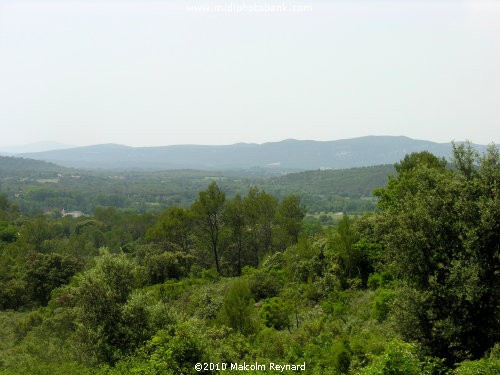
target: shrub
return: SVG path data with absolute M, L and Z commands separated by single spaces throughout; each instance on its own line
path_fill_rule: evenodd
M 252 295 L 248 283 L 245 279 L 237 279 L 232 284 L 224 297 L 223 307 L 221 313 L 222 320 L 228 325 L 244 334 L 253 332 L 255 328 L 255 323 L 252 314 L 252 302 L 253 304 Z
M 278 295 L 282 288 L 282 284 L 274 273 L 271 273 L 264 270 L 257 270 L 249 277 L 249 286 L 253 296 L 254 296 L 257 301 L 262 299 L 274 297 Z
M 420 362 L 416 354 L 416 350 L 415 345 L 394 341 L 389 344 L 381 355 L 375 356 L 372 363 L 360 370 L 359 375 L 421 375 L 421 369 Z
M 395 296 L 395 291 L 390 289 L 379 289 L 376 293 L 373 303 L 372 308 L 372 317 L 376 319 L 380 322 L 384 321 L 386 319 Z
M 292 312 L 292 308 L 290 304 L 278 297 L 274 297 L 265 301 L 262 305 L 260 310 L 259 315 L 262 321 L 266 327 L 274 328 L 280 330 L 286 329 L 290 330 L 290 316 Z

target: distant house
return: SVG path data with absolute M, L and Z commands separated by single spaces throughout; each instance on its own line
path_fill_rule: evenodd
M 84 213 L 80 211 L 76 211 L 66 212 L 64 208 L 60 212 L 63 217 L 68 216 L 72 216 L 70 217 L 76 218 L 80 217 L 84 215 Z

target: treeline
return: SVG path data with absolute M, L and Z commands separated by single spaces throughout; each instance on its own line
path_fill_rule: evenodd
M 426 152 L 410 154 L 395 166 L 396 175 L 374 193 L 379 197 L 378 210 L 355 220 L 345 215 L 337 227 L 327 227 L 312 231 L 303 225 L 304 208 L 296 195 L 279 199 L 255 187 L 228 200 L 216 183 L 209 184 L 189 207 L 171 207 L 158 215 L 127 213 L 111 208 L 97 208 L 93 217 L 49 219 L 23 217 L 7 199 L 0 200 L 0 262 L 1 291 L 0 334 L 4 339 L 0 347 L 0 374 L 80 373 L 85 374 L 196 374 L 195 363 L 306 363 L 307 374 L 498 374 L 500 370 L 499 282 L 500 254 L 500 154 L 493 145 L 480 157 L 469 146 L 454 147 L 453 165 Z
M 1 264 L 0 273 L 3 282 L 0 288 L 0 308 L 16 308 L 47 303 L 53 289 L 67 282 L 74 273 L 82 269 L 86 261 L 99 254 L 99 249 L 105 247 L 112 252 L 132 253 L 144 269 L 149 281 L 154 284 L 164 282 L 171 278 L 186 277 L 192 268 L 203 269 L 213 268 L 223 276 L 239 276 L 244 266 L 257 266 L 263 257 L 271 251 L 281 251 L 297 241 L 306 209 L 295 195 L 287 196 L 280 203 L 276 197 L 256 188 L 251 188 L 246 196 L 238 195 L 227 201 L 224 193 L 213 181 L 205 191 L 201 192 L 190 208 L 172 206 L 155 217 L 151 214 L 122 213 L 113 208 L 97 208 L 92 217 L 50 219 L 41 215 L 32 219 L 20 217 L 14 220 L 1 222 L 2 259 L 6 262 Z M 3 216 L 11 218 L 16 215 L 16 207 L 11 205 L 3 196 L 0 201 L 4 210 Z M 44 278 L 52 276 L 51 267 L 55 267 L 56 278 L 45 284 Z
M 297 242 L 305 212 L 305 207 L 301 205 L 299 197 L 291 195 L 286 197 L 279 203 L 277 198 L 257 188 L 251 188 L 246 196 L 242 198 L 239 194 L 226 202 L 225 193 L 220 190 L 216 183 L 212 182 L 206 191 L 202 191 L 189 210 L 173 206 L 163 212 L 154 226 L 147 231 L 146 239 L 155 244 L 162 250 L 175 250 L 189 253 L 201 248 L 209 249 L 210 254 L 199 254 L 199 258 L 213 260 L 205 266 L 214 265 L 217 273 L 227 275 L 240 275 L 243 267 L 247 265 L 256 267 L 262 258 L 271 251 L 283 250 L 288 246 Z

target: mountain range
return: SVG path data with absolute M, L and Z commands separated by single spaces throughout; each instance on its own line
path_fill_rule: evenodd
M 244 143 L 217 146 L 209 145 L 178 145 L 158 147 L 133 147 L 115 144 L 105 144 L 20 154 L 16 156 L 46 161 L 69 167 L 93 169 L 151 169 L 155 170 L 176 169 L 225 170 L 234 169 L 249 169 L 253 168 L 272 169 L 287 171 L 296 171 L 316 169 L 336 169 L 369 166 L 395 163 L 408 153 L 426 150 L 438 156 L 449 158 L 452 153 L 452 143 L 439 143 L 422 140 L 417 140 L 402 136 L 368 136 L 356 138 L 330 141 L 297 140 L 291 139 L 260 144 Z M 473 145 L 479 152 L 483 152 L 487 146 L 483 145 Z

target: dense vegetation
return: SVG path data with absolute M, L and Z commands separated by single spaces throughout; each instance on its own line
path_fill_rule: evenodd
M 279 176 L 268 176 L 269 171 L 259 169 L 221 172 L 212 172 L 188 170 L 166 171 L 94 171 L 70 169 L 35 160 L 10 157 L 0 157 L 0 190 L 18 205 L 22 213 L 34 214 L 53 211 L 57 213 L 63 208 L 67 211 L 78 210 L 91 214 L 97 206 L 110 206 L 136 212 L 158 212 L 172 205 L 188 207 L 211 180 L 215 180 L 228 196 L 232 197 L 239 193 L 243 194 L 252 186 L 257 186 L 281 199 L 290 194 L 299 195 L 310 213 L 329 212 L 340 212 L 359 213 L 374 209 L 375 201 L 370 192 L 375 188 L 384 186 L 389 175 L 394 173 L 393 166 L 380 166 L 342 170 L 330 170 L 295 173 Z
M 453 166 L 427 152 L 408 154 L 395 168 L 397 174 L 375 193 L 379 198 L 377 210 L 355 219 L 345 215 L 336 227 L 310 226 L 304 221 L 305 207 L 297 195 L 287 195 L 280 198 L 254 187 L 228 198 L 216 181 L 209 184 L 189 206 L 172 206 L 158 213 L 125 211 L 110 207 L 96 208 L 91 216 L 77 218 L 21 215 L 17 206 L 2 196 L 0 203 L 0 374 L 196 374 L 195 363 L 305 364 L 307 374 L 500 374 L 499 278 L 500 254 L 500 155 L 493 145 L 480 157 L 468 146 L 454 147 Z M 215 369 L 200 373 L 219 373 Z M 232 369 L 220 373 L 239 373 Z

